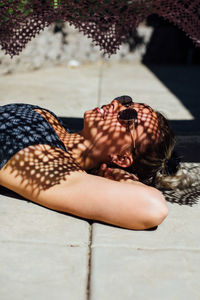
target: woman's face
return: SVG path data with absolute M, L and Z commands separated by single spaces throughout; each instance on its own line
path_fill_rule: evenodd
M 157 129 L 158 125 L 156 114 L 150 107 L 144 104 L 138 103 L 133 103 L 128 107 L 137 111 L 137 118 L 135 121 L 135 127 L 131 121 L 128 125 L 123 121 L 119 119 L 118 115 L 120 111 L 128 109 L 115 99 L 110 104 L 104 105 L 100 108 L 96 108 L 92 110 L 86 111 L 84 115 L 84 127 L 83 131 L 85 137 L 91 141 L 100 151 L 104 148 L 109 153 L 118 153 L 124 150 L 127 150 L 132 152 L 133 148 L 134 140 L 136 147 L 136 151 L 143 151 L 147 144 L 151 141 L 156 141 L 157 137 L 159 133 Z

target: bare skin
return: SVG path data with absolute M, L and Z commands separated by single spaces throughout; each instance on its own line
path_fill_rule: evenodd
M 166 218 L 168 211 L 164 196 L 156 189 L 140 183 L 135 175 L 131 175 L 124 170 L 118 169 L 107 168 L 107 163 L 113 163 L 117 166 L 122 167 L 127 167 L 134 163 L 134 158 L 132 157 L 133 135 L 136 143 L 145 140 L 146 132 L 145 126 L 139 126 L 132 136 L 129 131 L 117 118 L 118 112 L 125 108 L 115 100 L 105 107 L 103 116 L 98 109 L 87 111 L 84 116 L 84 128 L 80 133 L 72 134 L 68 134 L 62 126 L 53 120 L 53 116 L 43 111 L 37 110 L 40 113 L 50 122 L 65 145 L 69 152 L 67 153 L 60 149 L 54 148 L 48 145 L 42 145 L 30 146 L 15 154 L 0 171 L 0 184 L 14 191 L 32 201 L 52 209 L 76 215 L 84 218 L 96 220 L 131 229 L 147 229 L 158 225 Z M 103 177 L 88 174 L 84 171 L 94 168 L 100 167 L 98 174 Z M 146 111 L 140 117 L 145 119 L 150 112 Z M 140 105 L 134 104 L 136 110 L 140 111 Z M 157 131 L 153 135 L 156 141 Z

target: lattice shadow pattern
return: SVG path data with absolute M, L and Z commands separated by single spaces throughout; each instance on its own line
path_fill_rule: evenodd
M 186 188 L 182 190 L 177 189 L 175 190 L 167 190 L 161 191 L 164 193 L 166 200 L 172 203 L 176 203 L 182 205 L 186 205 L 193 206 L 193 205 L 198 203 L 200 199 L 200 164 L 198 163 L 182 163 L 182 168 L 187 171 L 188 176 L 190 176 L 193 182 L 190 187 Z
M 7 54 L 14 55 L 18 55 L 29 41 L 37 34 L 46 27 L 57 20 L 68 21 L 70 25 L 73 25 L 94 41 L 106 53 L 110 55 L 116 52 L 121 44 L 137 26 L 151 14 L 156 14 L 171 22 L 176 25 L 186 33 L 194 42 L 198 46 L 200 46 L 200 38 L 199 34 L 200 22 L 200 0 L 152 0 L 140 1 L 134 0 L 130 1 L 126 0 L 113 0 L 107 1 L 103 0 L 99 1 L 89 0 L 73 0 L 69 1 L 61 0 L 24 0 L 26 1 L 18 0 L 13 1 L 7 0 L 1 0 L 0 7 L 0 44 Z
M 14 173 L 15 177 L 19 177 L 21 181 L 21 185 L 26 189 L 27 188 L 31 189 L 32 194 L 39 195 L 42 190 L 44 191 L 58 184 L 62 181 L 66 181 L 68 175 L 75 171 L 80 171 L 81 169 L 74 161 L 69 154 L 58 148 L 54 148 L 48 145 L 33 145 L 35 146 L 30 146 L 20 151 L 16 154 L 10 159 L 9 164 L 10 172 Z M 8 164 L 4 167 L 7 168 Z

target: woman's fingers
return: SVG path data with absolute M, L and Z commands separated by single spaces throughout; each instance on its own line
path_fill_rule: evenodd
M 103 171 L 105 171 L 107 167 L 107 165 L 108 164 L 105 163 L 101 164 L 100 169 Z
M 105 163 L 101 164 L 101 165 L 98 171 L 97 170 L 97 175 L 103 177 L 110 179 L 114 179 L 112 175 L 112 172 L 110 168 L 108 168 L 106 163 Z
M 104 173 L 104 177 L 112 180 L 116 180 L 115 179 L 113 172 L 111 168 L 107 168 Z
M 108 167 L 106 163 L 102 163 L 97 171 L 95 175 L 96 175 L 109 179 L 121 182 L 128 182 L 135 181 L 139 181 L 138 177 L 134 174 L 128 172 L 122 169 L 116 168 L 112 168 Z

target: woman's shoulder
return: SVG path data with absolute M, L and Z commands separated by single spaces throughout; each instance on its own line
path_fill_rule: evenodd
M 10 103 L 2 106 L 0 106 L 0 110 L 1 114 L 9 114 L 9 116 L 14 115 L 12 116 L 22 115 L 20 116 L 27 115 L 27 112 L 39 110 L 46 112 L 47 112 L 57 120 L 61 123 L 62 123 L 59 117 L 53 112 L 50 109 L 42 107 L 38 105 L 25 103 Z
M 22 103 L 9 103 L 2 106 L 0 106 L 0 109 L 3 110 L 14 109 L 12 110 L 17 109 L 21 107 L 27 108 L 25 107 L 30 108 L 39 107 L 39 106 L 32 104 L 24 103 L 20 102 Z
M 48 109 L 46 108 L 44 108 L 38 105 L 26 103 L 24 103 L 20 102 L 22 103 L 12 103 L 6 104 L 2 106 L 0 106 L 0 110 L 3 111 L 12 111 L 10 110 L 16 111 L 20 109 L 34 109 L 38 108 L 39 109 L 43 109 L 48 111 L 55 115 L 55 114 Z

